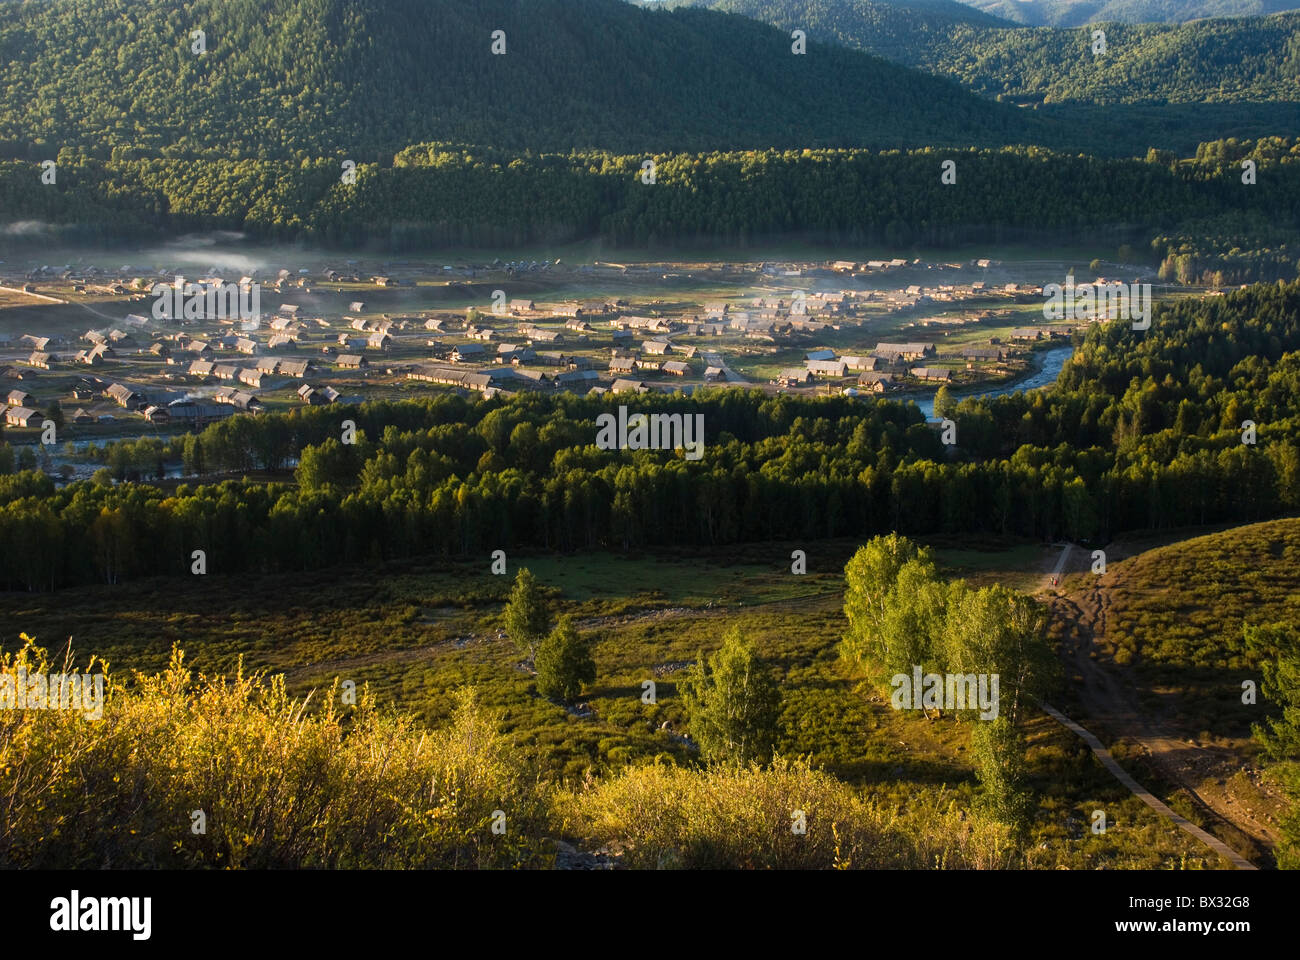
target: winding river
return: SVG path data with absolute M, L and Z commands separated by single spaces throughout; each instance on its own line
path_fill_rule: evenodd
M 1017 392 L 1030 390 L 1054 384 L 1065 362 L 1072 354 L 1075 348 L 1071 345 L 1063 345 L 1043 351 L 1039 354 L 1040 364 L 1036 371 L 1014 382 L 982 390 L 952 391 L 955 399 L 984 396 L 995 397 L 1007 395 Z M 916 401 L 917 405 L 928 419 L 933 417 L 934 393 Z

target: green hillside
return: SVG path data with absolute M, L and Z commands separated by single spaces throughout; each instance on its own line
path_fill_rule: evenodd
M 1277 141 L 1286 156 L 1244 203 L 1227 159 L 1179 174 L 1161 154 L 1140 163 L 1075 157 L 1146 157 L 1151 146 L 1187 155 L 1213 136 L 1253 141 L 1300 126 L 1300 89 L 1289 102 L 1272 94 L 1295 87 L 1298 15 L 1268 18 L 1253 41 L 1233 22 L 1112 30 L 1113 64 L 1065 58 L 1064 43 L 1083 44 L 1085 31 L 1022 30 L 954 23 L 949 4 L 861 6 L 805 0 L 808 54 L 793 55 L 787 29 L 704 8 L 646 10 L 619 0 L 484 0 L 471 6 L 444 0 L 195 0 L 176 10 L 158 0 L 54 0 L 0 4 L 0 208 L 6 221 L 57 225 L 67 241 L 138 237 L 163 229 L 241 228 L 261 237 L 411 245 L 551 243 L 596 236 L 619 244 L 734 242 L 806 235 L 819 241 L 953 243 L 972 236 L 1022 237 L 1026 232 L 1130 225 L 1114 242 L 1148 243 L 1158 231 L 1180 277 L 1219 271 L 1227 281 L 1294 276 L 1292 248 L 1260 227 L 1291 228 L 1295 209 L 1290 141 Z M 918 49 L 983 93 L 840 46 L 862 23 L 843 18 L 855 10 L 910 28 L 893 36 L 929 37 Z M 956 191 L 939 183 L 937 155 L 916 150 L 961 150 L 962 178 Z M 1126 60 L 1132 42 L 1168 45 L 1167 59 Z M 1149 103 L 1173 85 L 1215 103 Z M 644 190 L 638 172 L 649 155 L 661 166 L 657 191 Z M 1209 241 L 1223 230 L 1192 219 L 1232 218 L 1232 247 Z M 38 189 L 39 161 L 58 157 L 58 184 Z M 1194 28 L 1215 42 L 1193 57 L 1183 47 Z M 1026 109 L 992 102 L 993 95 L 1052 100 Z M 1250 95 L 1278 100 L 1246 111 L 1231 100 Z M 1226 60 L 1237 64 L 1208 92 L 1208 74 Z M 359 164 L 356 184 L 339 182 L 344 160 Z M 491 54 L 493 30 L 506 31 L 506 55 Z M 206 53 L 191 53 L 192 33 L 203 29 Z M 1249 253 L 1232 263 L 1233 246 Z
M 936 20 L 941 19 L 978 25 L 1007 27 L 1015 25 L 1013 21 L 980 10 L 973 6 L 960 0 L 857 0 L 856 6 L 867 7 L 888 7 L 900 12 L 922 16 Z
M 1101 582 L 1110 595 L 1111 608 L 1099 641 L 1109 653 L 1163 667 L 1232 669 L 1247 663 L 1241 624 L 1263 624 L 1300 619 L 1300 519 L 1288 518 L 1235 528 L 1147 551 L 1110 569 Z
M 1105 54 L 1096 57 L 1092 50 L 1092 29 L 1014 29 L 961 21 L 938 12 L 931 13 L 880 3 L 860 3 L 849 0 L 713 0 L 708 6 L 771 23 L 785 29 L 804 29 L 811 40 L 825 40 L 867 51 L 959 81 L 986 96 L 1003 96 L 1023 103 L 1078 101 L 1106 104 L 1150 102 L 1189 103 L 1255 102 L 1288 103 L 1300 102 L 1300 13 L 1266 17 L 1210 20 L 1181 25 L 1107 23 Z
M 1203 139 L 1291 134 L 1300 120 L 1300 15 L 1166 27 L 1110 27 L 1108 56 L 1092 58 L 1086 31 L 1006 29 L 942 0 L 903 5 L 816 0 L 716 0 L 719 10 L 645 9 L 615 0 L 485 0 L 470 6 L 445 0 L 193 0 L 177 8 L 160 0 L 28 0 L 0 5 L 0 158 L 44 160 L 70 150 L 73 156 L 304 160 L 325 157 L 384 163 L 410 143 L 470 143 L 517 151 L 605 150 L 624 153 L 757 148 L 995 146 L 1034 142 L 1061 150 L 1141 156 L 1151 145 L 1187 153 Z M 843 48 L 854 45 L 963 82 L 982 99 L 952 83 Z M 790 24 L 808 31 L 808 55 L 791 54 Z M 988 102 L 997 97 L 1048 107 L 1030 112 Z M 490 53 L 493 30 L 506 31 L 506 55 Z M 205 54 L 191 52 L 196 29 L 204 30 Z M 1111 108 L 1141 103 L 1141 114 Z
M 918 66 L 955 79 L 984 94 L 1005 96 L 1022 102 L 1084 101 L 1101 104 L 1149 102 L 1196 103 L 1300 101 L 1300 14 L 1283 14 L 1260 18 L 1207 20 L 1179 26 L 1106 24 L 1104 55 L 1092 54 L 1092 29 L 978 30 L 962 27 L 911 61 Z
M 1015 111 L 978 100 L 951 83 L 838 47 L 813 46 L 806 57 L 792 56 L 789 36 L 766 25 L 704 10 L 651 11 L 613 0 L 216 0 L 57 0 L 0 4 L 0 155 L 42 158 L 67 147 L 81 147 L 105 158 L 115 147 L 154 155 L 293 158 L 308 155 L 373 160 L 419 141 L 440 140 L 522 149 L 598 148 L 631 151 L 778 146 L 889 146 L 1015 142 L 1024 139 L 1025 122 Z M 506 55 L 490 52 L 495 30 L 505 31 Z M 194 54 L 192 33 L 203 29 L 206 53 Z

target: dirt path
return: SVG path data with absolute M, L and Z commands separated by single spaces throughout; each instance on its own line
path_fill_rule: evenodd
M 1208 785 L 1223 786 L 1240 769 L 1240 759 L 1229 750 L 1198 745 L 1176 730 L 1169 717 L 1154 716 L 1142 708 L 1140 693 L 1131 676 L 1107 669 L 1096 657 L 1098 637 L 1104 636 L 1111 611 L 1110 597 L 1097 578 L 1081 593 L 1066 594 L 1052 583 L 1061 572 L 1089 572 L 1092 564 L 1088 555 L 1076 555 L 1075 571 L 1065 568 L 1068 546 L 1058 561 L 1057 573 L 1047 575 L 1040 593 L 1056 619 L 1067 627 L 1060 652 L 1067 668 L 1079 676 L 1074 688 L 1086 716 L 1115 741 L 1125 741 L 1136 745 L 1162 777 L 1184 789 L 1202 810 L 1235 828 L 1267 850 L 1278 840 L 1258 802 L 1234 800 L 1227 790 L 1208 789 Z M 1103 758 L 1099 741 L 1089 744 L 1106 767 L 1147 804 L 1175 820 L 1182 827 L 1216 849 L 1225 844 L 1176 815 L 1124 772 L 1106 750 Z M 1057 718 L 1086 739 L 1097 739 L 1061 714 Z M 1240 867 L 1256 868 L 1234 851 L 1230 859 Z M 1107 546 L 1107 557 L 1114 563 L 1113 551 Z
M 5 286 L 0 286 L 0 292 L 15 294 L 22 297 L 26 297 L 48 302 L 52 302 L 58 304 L 66 304 L 68 301 L 55 297 L 49 295 L 26 291 L 20 287 L 16 288 Z
M 1136 796 L 1159 814 L 1169 819 L 1192 836 L 1209 846 L 1217 853 L 1231 862 L 1239 869 L 1259 869 L 1242 857 L 1220 840 L 1176 813 L 1133 779 L 1114 759 L 1110 753 L 1094 735 L 1049 705 L 1045 703 L 1041 706 L 1052 717 L 1085 740 L 1103 766 Z

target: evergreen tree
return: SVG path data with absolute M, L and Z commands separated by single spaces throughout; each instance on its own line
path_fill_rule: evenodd
M 545 697 L 571 700 L 580 695 L 584 684 L 595 681 L 596 672 L 590 642 L 577 631 L 571 615 L 565 615 L 550 634 L 541 643 L 536 652 L 537 689 Z
M 64 414 L 60 402 L 56 399 L 52 399 L 44 412 L 45 418 L 52 421 L 55 425 L 57 430 L 62 430 L 64 423 Z
M 521 568 L 517 575 L 506 606 L 504 616 L 506 633 L 521 654 L 533 660 L 537 646 L 550 629 L 551 617 L 549 607 L 534 577 L 527 568 Z
M 957 403 L 949 386 L 944 383 L 935 394 L 933 409 L 936 417 L 949 418 L 956 412 Z

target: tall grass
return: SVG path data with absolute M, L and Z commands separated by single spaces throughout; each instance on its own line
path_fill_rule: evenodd
M 285 868 L 475 868 L 549 865 L 544 787 L 523 777 L 510 761 L 493 719 L 467 690 L 460 692 L 451 724 L 440 733 L 422 733 L 410 719 L 379 711 L 363 689 L 354 707 L 342 707 L 337 686 L 314 705 L 287 696 L 282 678 L 237 672 L 232 676 L 194 676 L 176 650 L 166 670 L 126 686 L 109 675 L 101 719 L 66 710 L 0 710 L 0 867 L 67 868 L 172 867 Z M 47 652 L 28 641 L 16 654 L 0 657 L 0 672 L 49 672 Z
M 377 708 L 366 687 L 358 691 L 356 706 L 343 706 L 338 685 L 305 699 L 288 696 L 283 679 L 244 671 L 196 676 L 177 649 L 164 670 L 125 681 L 109 671 L 102 717 L 57 710 L 0 710 L 0 868 L 544 868 L 553 864 L 552 838 L 563 838 L 585 849 L 608 847 L 629 868 L 895 868 L 956 869 L 1165 864 L 1186 846 L 1179 836 L 1108 833 L 1109 853 L 1088 840 L 1053 835 L 1051 844 L 1026 843 L 1018 848 L 1007 828 L 969 812 L 969 791 L 887 777 L 884 755 L 872 754 L 872 795 L 807 762 L 779 759 L 767 768 L 632 765 L 561 792 L 526 771 L 544 768 L 532 753 L 500 731 L 500 721 L 469 686 L 459 689 L 451 714 L 431 733 L 419 719 Z M 25 647 L 0 657 L 0 675 L 51 670 L 48 654 L 24 636 Z M 1096 786 L 1089 780 L 1054 799 L 1053 817 L 1095 808 Z M 944 725 L 917 724 L 909 739 L 938 750 Z M 1064 755 L 1049 774 L 1059 786 L 1081 773 Z M 901 721 L 888 710 L 877 738 L 896 739 Z M 1125 843 L 1144 843 L 1155 856 L 1134 862 Z M 795 810 L 804 810 L 806 833 L 792 831 Z M 505 833 L 493 833 L 496 810 L 505 813 Z M 864 716 L 848 714 L 860 730 L 874 729 Z M 205 832 L 195 833 L 195 811 L 203 811 Z M 815 678 L 796 675 L 806 688 Z
M 865 801 L 849 786 L 801 761 L 778 758 L 769 767 L 729 765 L 695 771 L 666 764 L 636 767 L 559 799 L 567 827 L 587 842 L 620 852 L 626 865 L 639 868 L 768 869 L 860 869 L 883 868 L 938 869 L 995 869 L 1020 866 L 1008 827 L 970 817 L 950 802 L 921 802 L 907 809 Z M 803 811 L 803 833 L 796 833 L 795 811 Z

